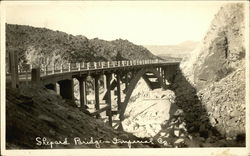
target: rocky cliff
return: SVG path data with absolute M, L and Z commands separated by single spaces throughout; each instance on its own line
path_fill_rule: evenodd
M 176 91 L 183 97 L 179 100 L 178 104 L 183 107 L 188 107 L 192 109 L 192 113 L 196 115 L 204 123 L 206 123 L 206 129 L 215 128 L 222 135 L 228 137 L 228 139 L 233 138 L 239 138 L 240 136 L 244 136 L 245 130 L 245 58 L 244 35 L 245 28 L 244 27 L 244 5 L 239 3 L 232 4 L 223 5 L 215 16 L 201 46 L 197 49 L 194 52 L 190 57 L 185 59 L 185 61 L 181 63 L 181 71 L 176 79 L 176 82 L 181 82 L 175 86 Z M 192 122 L 198 120 L 190 118 Z M 197 131 L 198 131 L 202 128 L 200 127 Z M 189 93 L 187 93 L 188 89 L 189 88 Z M 181 84 L 185 84 L 182 87 Z

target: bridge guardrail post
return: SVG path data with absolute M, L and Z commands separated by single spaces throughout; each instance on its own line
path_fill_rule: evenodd
M 56 73 L 55 72 L 55 64 L 53 64 L 52 69 L 52 74 Z
M 46 64 L 44 70 L 46 76 L 47 74 L 47 66 Z
M 60 71 L 62 74 L 63 70 L 63 64 L 61 64 L 60 68 L 61 66 Z
M 96 62 L 94 62 L 94 67 L 96 70 L 97 67 Z
M 68 63 L 69 67 L 68 71 L 71 71 L 71 63 Z
M 81 63 L 78 63 L 78 69 L 80 72 L 81 68 Z

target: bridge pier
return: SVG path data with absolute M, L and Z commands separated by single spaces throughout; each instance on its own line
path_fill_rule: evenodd
M 163 83 L 166 84 L 165 73 L 166 73 L 164 68 L 162 68 L 162 74 L 161 75 L 163 79 Z
M 176 73 L 176 71 L 177 67 L 172 65 L 173 66 L 169 66 L 165 68 L 165 72 L 164 77 L 167 82 L 171 85 L 173 83 Z
M 99 83 L 99 79 L 100 75 L 95 75 L 94 78 L 94 83 L 95 97 L 95 109 L 98 110 L 100 109 L 100 105 L 99 92 L 99 87 L 100 89 Z M 97 113 L 96 118 L 100 118 L 100 114 L 98 114 Z
M 18 68 L 18 60 L 17 53 L 15 51 L 11 50 L 10 49 L 9 56 L 9 71 L 11 74 L 11 87 L 14 88 L 18 88 L 19 86 Z
M 161 77 L 163 77 L 162 73 L 162 69 L 163 68 L 159 67 L 159 72 Z
M 116 73 L 117 87 L 117 98 L 118 112 L 120 112 L 121 106 L 121 92 L 120 81 L 121 77 L 120 73 Z
M 106 75 L 104 73 L 103 78 L 103 87 L 105 91 L 107 88 L 106 79 Z
M 40 82 L 40 68 L 34 68 L 32 69 L 31 70 L 31 80 L 33 84 L 39 84 Z
M 112 76 L 111 74 L 107 74 L 106 77 L 106 83 L 105 81 L 107 88 L 107 97 L 106 101 L 109 107 L 106 111 L 106 115 L 108 116 L 109 120 L 109 124 L 112 128 L 112 109 L 111 105 L 112 107 L 111 102 L 111 80 Z
M 72 100 L 74 99 L 73 88 L 73 81 L 72 79 L 70 80 L 63 80 L 58 82 L 60 86 L 60 94 L 63 98 Z
M 79 86 L 80 98 L 80 107 L 83 108 L 84 108 L 85 105 L 87 105 L 87 101 L 86 88 L 86 77 L 79 77 L 77 78 L 79 82 Z
M 128 83 L 128 73 L 125 73 L 125 86 L 126 90 L 129 84 Z

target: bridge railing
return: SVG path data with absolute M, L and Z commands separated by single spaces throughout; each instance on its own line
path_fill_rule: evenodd
M 118 67 L 135 66 L 139 65 L 154 64 L 161 63 L 170 62 L 172 61 L 158 60 L 160 59 L 156 59 L 152 60 L 129 60 L 115 61 L 111 61 L 103 62 L 105 61 L 97 62 L 86 62 L 70 63 L 66 63 L 58 65 L 59 64 L 49 65 L 40 65 L 40 75 L 43 76 L 50 75 L 58 73 L 62 73 L 76 71 L 92 70 L 97 69 L 101 69 Z M 28 65 L 28 70 L 23 70 L 19 68 L 18 71 L 19 79 L 30 79 L 32 65 Z

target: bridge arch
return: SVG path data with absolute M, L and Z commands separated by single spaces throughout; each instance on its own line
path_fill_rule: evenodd
M 151 66 L 150 68 L 146 67 L 148 68 L 142 68 L 133 78 L 129 83 L 126 93 L 124 101 L 122 104 L 120 112 L 120 119 L 121 121 L 124 120 L 124 114 L 129 101 L 134 89 L 135 89 L 135 88 L 137 84 L 141 77 L 142 79 L 143 77 L 146 73 L 153 73 L 156 78 L 158 78 L 158 81 L 163 89 L 166 89 L 167 86 L 166 85 L 164 82 L 163 78 L 160 73 L 160 72 L 157 71 L 156 68 L 152 68 Z

